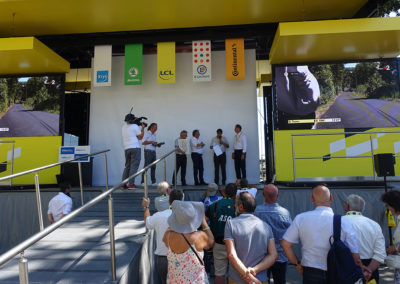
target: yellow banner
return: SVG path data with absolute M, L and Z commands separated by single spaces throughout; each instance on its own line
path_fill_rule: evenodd
M 244 46 L 244 39 L 226 39 L 225 43 L 226 59 L 226 80 L 245 80 L 245 69 Z
M 162 84 L 175 83 L 175 42 L 162 42 L 157 44 L 157 83 Z

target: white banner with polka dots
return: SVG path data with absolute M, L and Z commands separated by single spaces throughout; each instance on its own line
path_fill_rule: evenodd
M 193 74 L 193 81 L 200 82 L 211 81 L 211 41 L 207 40 L 202 41 L 192 41 L 192 52 Z

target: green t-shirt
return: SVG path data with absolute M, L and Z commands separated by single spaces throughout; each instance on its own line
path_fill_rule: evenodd
M 223 244 L 225 225 L 228 220 L 234 217 L 234 200 L 230 198 L 224 198 L 212 203 L 208 208 L 206 212 L 206 216 L 210 219 L 210 227 L 215 239 L 217 243 Z M 217 206 L 215 211 L 215 205 Z

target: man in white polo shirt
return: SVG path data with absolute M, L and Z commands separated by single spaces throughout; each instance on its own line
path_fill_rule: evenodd
M 324 185 L 318 185 L 313 188 L 312 199 L 316 207 L 314 210 L 302 213 L 296 216 L 292 223 L 284 235 L 281 245 L 287 257 L 292 263 L 296 265 L 296 268 L 303 277 L 303 284 L 321 284 L 326 283 L 327 277 L 327 257 L 330 246 L 329 240 L 333 233 L 333 218 L 334 214 L 330 206 L 333 199 L 328 188 Z M 357 264 L 362 266 L 359 255 L 355 231 L 351 223 L 344 219 L 341 220 L 341 239 L 348 247 L 353 254 L 354 259 Z M 301 251 L 302 257 L 301 264 L 295 253 L 292 244 L 300 242 L 301 242 Z
M 60 188 L 60 192 L 54 197 L 50 200 L 48 207 L 48 219 L 51 224 L 58 221 L 59 220 L 71 212 L 72 208 L 72 200 L 70 196 L 70 184 L 65 182 L 61 182 L 59 186 Z
M 197 130 L 193 130 L 192 135 L 193 136 L 190 140 L 191 152 L 191 156 L 193 163 L 193 173 L 195 184 L 196 185 L 206 185 L 203 178 L 204 169 L 202 156 L 204 152 L 204 148 L 205 144 L 204 143 L 201 139 L 199 130 L 195 129 Z
M 379 273 L 378 266 L 385 261 L 386 255 L 385 240 L 380 225 L 376 222 L 362 215 L 365 205 L 364 199 L 358 195 L 352 194 L 347 197 L 344 208 L 347 216 L 342 217 L 342 220 L 346 220 L 353 224 L 356 233 L 360 256 L 363 265 L 367 266 L 367 269 L 373 273 L 369 273 L 370 279 L 375 279 L 376 283 L 379 283 Z

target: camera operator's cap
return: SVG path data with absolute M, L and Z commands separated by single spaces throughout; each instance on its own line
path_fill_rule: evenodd
M 131 121 L 135 119 L 135 116 L 132 114 L 130 113 L 126 115 L 124 121 L 126 122 Z
M 208 185 L 207 192 L 207 196 L 215 196 L 218 190 L 218 185 L 215 183 L 211 183 Z
M 204 212 L 204 204 L 200 202 L 194 202 L 186 201 L 174 200 L 171 206 L 172 213 L 168 218 L 168 224 L 171 229 L 176 232 L 181 233 L 191 233 L 197 231 L 197 229 L 201 224 L 203 218 Z

